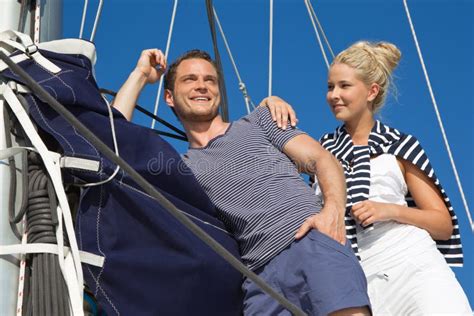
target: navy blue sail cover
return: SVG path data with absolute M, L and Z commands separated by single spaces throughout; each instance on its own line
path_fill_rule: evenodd
M 103 268 L 83 264 L 85 280 L 108 315 L 240 315 L 242 310 L 241 275 L 212 250 L 170 215 L 160 204 L 140 190 L 127 174 L 120 170 L 116 176 L 105 184 L 86 188 L 82 192 L 79 209 L 76 218 L 76 233 L 80 249 L 104 256 L 105 260 Z M 177 152 L 164 140 L 152 130 L 130 123 L 116 110 L 112 109 L 120 156 L 126 161 L 177 207 L 238 258 L 238 247 L 216 216 L 215 209 Z M 114 149 L 107 105 L 100 94 L 92 73 L 91 61 L 83 55 L 61 54 L 45 51 L 40 52 L 63 70 L 57 74 L 51 74 L 32 60 L 19 63 L 38 83 L 60 102 L 112 149 Z M 30 115 L 49 141 L 51 149 L 60 150 L 64 155 L 100 161 L 100 170 L 96 172 L 65 168 L 63 175 L 65 181 L 98 182 L 109 178 L 117 167 L 101 155 L 96 148 L 44 102 L 32 95 L 26 95 Z M 21 79 L 6 69 L 1 75 L 22 84 Z

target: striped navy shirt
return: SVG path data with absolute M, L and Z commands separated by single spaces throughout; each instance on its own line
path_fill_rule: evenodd
M 218 210 L 219 217 L 238 241 L 243 262 L 252 270 L 261 267 L 291 243 L 297 230 L 306 218 L 318 212 L 321 208 L 321 203 L 301 176 L 293 163 L 281 150 L 290 139 L 304 133 L 296 128 L 279 129 L 271 117 L 269 110 L 265 107 L 260 107 L 250 114 L 231 124 L 225 133 L 212 139 L 205 148 L 190 148 L 183 158 Z

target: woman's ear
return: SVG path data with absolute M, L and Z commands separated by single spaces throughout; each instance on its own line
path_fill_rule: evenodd
M 370 102 L 374 101 L 378 94 L 379 94 L 380 90 L 380 86 L 376 83 L 372 83 L 369 88 L 369 92 L 367 97 L 367 101 Z

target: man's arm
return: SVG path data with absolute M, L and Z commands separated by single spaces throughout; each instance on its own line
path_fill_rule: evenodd
M 146 84 L 158 81 L 166 69 L 166 59 L 163 53 L 157 49 L 147 49 L 142 52 L 135 68 L 130 74 L 128 78 L 119 91 L 112 104 L 112 106 L 121 112 L 128 121 L 131 121 L 132 117 L 139 95 Z
M 341 166 L 335 157 L 327 151 L 315 140 L 307 135 L 303 134 L 295 137 L 287 142 L 283 148 L 283 152 L 296 164 L 300 172 L 316 175 L 324 197 L 324 206 L 320 213 L 310 217 L 305 221 L 296 234 L 295 238 L 299 239 L 312 229 L 316 229 L 338 241 L 343 244 L 345 243 L 345 231 L 344 218 L 346 202 L 346 186 L 345 177 Z

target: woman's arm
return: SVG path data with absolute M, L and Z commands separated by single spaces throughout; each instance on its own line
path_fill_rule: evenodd
M 421 228 L 427 230 L 434 240 L 446 240 L 450 238 L 453 229 L 451 217 L 445 204 L 441 194 L 434 183 L 416 166 L 405 160 L 398 160 L 401 165 L 408 188 L 418 208 L 411 208 L 404 206 L 393 204 L 376 202 L 368 200 L 357 204 L 352 207 L 352 211 L 355 218 L 364 226 L 379 221 L 393 220 L 401 223 L 413 225 Z

